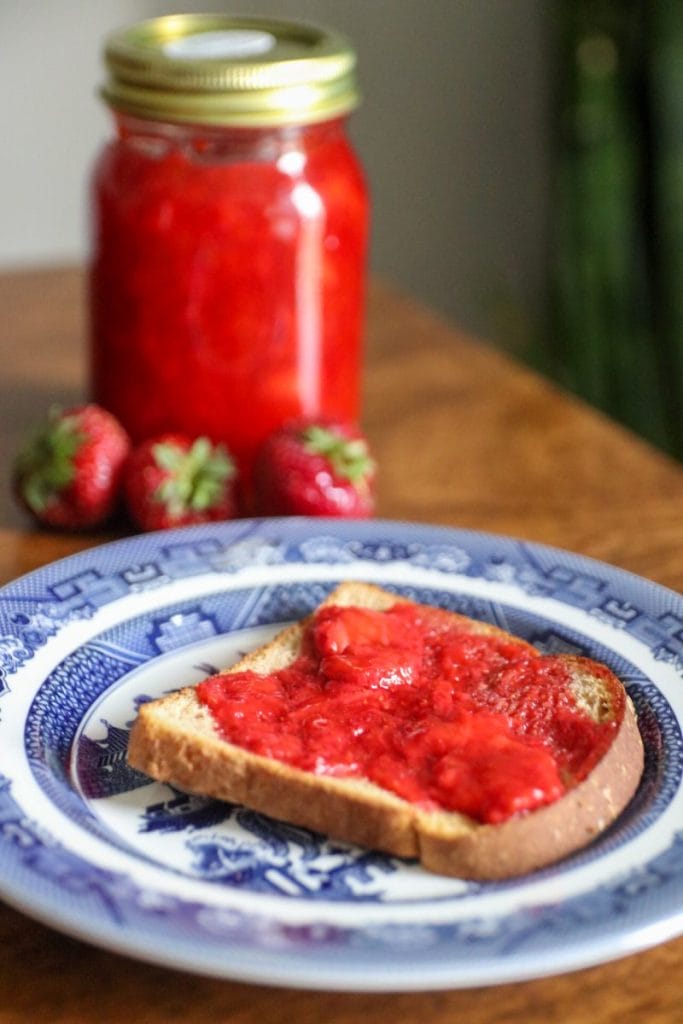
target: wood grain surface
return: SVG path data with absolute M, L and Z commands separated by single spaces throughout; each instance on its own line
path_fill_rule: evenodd
M 376 282 L 369 297 L 364 422 L 380 467 L 380 516 L 491 531 L 568 548 L 615 564 L 675 589 L 683 590 L 683 468 L 484 344 L 466 338 L 425 309 Z M 369 1020 L 376 1024 L 465 1022 L 469 1024 L 624 1024 L 678 1024 L 682 1019 L 683 938 L 596 968 L 527 983 L 449 992 L 390 995 L 356 995 L 267 988 L 203 978 L 141 963 L 87 946 L 0 904 L 0 1024 L 43 1020 L 56 1024 L 107 1024 L 117 1021 L 261 1024 L 352 1024 Z M 81 399 L 87 392 L 83 275 L 75 268 L 0 274 L 0 583 L 62 556 L 120 535 L 123 531 L 72 536 L 37 530 L 16 507 L 11 497 L 10 464 L 20 438 L 51 404 Z

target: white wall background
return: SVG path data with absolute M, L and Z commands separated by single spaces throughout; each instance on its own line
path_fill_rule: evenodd
M 108 131 L 108 114 L 97 99 L 102 38 L 108 30 L 141 18 L 181 10 L 224 10 L 306 19 L 334 25 L 352 36 L 359 54 L 364 103 L 353 119 L 353 133 L 369 175 L 374 197 L 372 267 L 473 331 L 494 333 L 493 318 L 503 305 L 533 311 L 542 290 L 547 179 L 546 156 L 547 99 L 546 6 L 542 0 L 239 0 L 219 2 L 136 0 L 0 0 L 0 268 L 84 259 L 87 247 L 87 176 L 95 153 Z

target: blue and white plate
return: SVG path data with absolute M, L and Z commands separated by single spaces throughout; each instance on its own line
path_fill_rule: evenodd
M 0 589 L 0 895 L 9 903 L 58 929 L 114 951 L 191 971 L 246 981 L 314 988 L 390 991 L 472 986 L 539 977 L 600 963 L 650 946 L 683 932 L 683 598 L 652 583 L 574 554 L 486 534 L 380 521 L 361 523 L 291 519 L 236 522 L 140 536 L 77 554 Z M 478 617 L 525 637 L 544 651 L 581 652 L 605 662 L 623 679 L 636 705 L 647 754 L 643 784 L 620 820 L 591 847 L 551 868 L 505 883 L 469 883 L 428 874 L 415 864 L 349 846 L 234 806 L 182 793 L 131 770 L 124 761 L 128 732 L 141 702 L 198 681 L 312 609 L 339 580 L 350 577 L 373 581 L 412 598 Z

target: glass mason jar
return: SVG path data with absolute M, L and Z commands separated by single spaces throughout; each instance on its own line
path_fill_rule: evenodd
M 357 103 L 354 54 L 343 36 L 311 27 L 269 20 L 190 15 L 156 18 L 110 37 L 105 50 L 109 76 L 102 94 L 114 113 L 116 132 L 99 157 L 93 179 L 90 302 L 91 397 L 117 415 L 136 441 L 170 430 L 226 442 L 247 480 L 254 453 L 266 435 L 285 420 L 298 416 L 329 417 L 356 422 L 360 409 L 361 345 L 369 200 L 362 171 L 346 133 L 347 116 Z

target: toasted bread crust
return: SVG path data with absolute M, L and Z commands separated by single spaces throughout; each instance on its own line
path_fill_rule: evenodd
M 156 779 L 187 790 L 245 805 L 254 810 L 334 837 L 401 857 L 418 858 L 425 868 L 440 874 L 483 880 L 512 877 L 549 864 L 587 844 L 614 820 L 635 793 L 643 770 L 643 748 L 631 700 L 625 698 L 623 718 L 610 748 L 588 777 L 551 805 L 511 818 L 499 825 L 483 825 L 459 813 L 425 811 L 367 780 L 318 776 L 246 750 L 224 740 L 216 730 L 210 712 L 199 701 L 193 688 L 186 688 L 168 697 L 143 705 L 130 735 L 128 763 Z M 242 659 L 227 672 L 249 669 L 269 673 L 295 660 L 307 620 L 284 629 L 270 643 Z M 344 583 L 324 602 L 384 609 L 403 599 L 366 583 Z M 506 635 L 499 628 L 452 614 L 473 631 Z
M 526 873 L 549 864 L 583 848 L 610 825 L 626 806 L 636 791 L 643 769 L 643 747 L 632 702 L 627 698 L 623 721 L 608 751 L 588 777 L 555 802 L 530 813 L 511 818 L 499 825 L 479 825 L 465 834 L 458 834 L 452 842 L 447 828 L 429 820 L 424 821 L 420 833 L 420 858 L 424 867 L 437 873 L 486 880 L 504 879 Z

